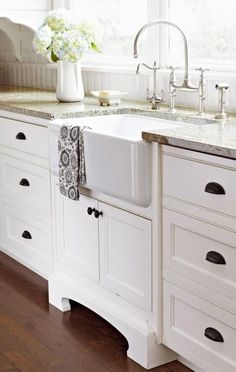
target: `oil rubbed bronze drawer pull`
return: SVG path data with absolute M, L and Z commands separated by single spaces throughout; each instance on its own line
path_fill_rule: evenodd
M 22 237 L 25 239 L 32 239 L 32 237 L 29 231 L 26 230 L 22 233 Z
M 215 182 L 212 182 L 208 183 L 205 187 L 205 192 L 218 195 L 222 195 L 226 194 L 224 188 L 219 184 Z
M 206 260 L 214 264 L 221 265 L 226 265 L 226 263 L 225 259 L 219 252 L 213 251 L 209 251 L 206 256 Z
M 16 136 L 16 139 L 19 140 L 26 140 L 26 136 L 25 135 L 23 132 L 19 132 Z
M 25 178 L 22 178 L 20 182 L 19 181 L 19 185 L 26 187 L 30 186 L 30 185 L 29 181 Z
M 211 340 L 215 342 L 219 342 L 223 343 L 224 341 L 223 337 L 220 332 L 215 329 L 211 327 L 207 327 L 209 328 L 206 328 L 204 333 L 205 337 L 206 337 Z

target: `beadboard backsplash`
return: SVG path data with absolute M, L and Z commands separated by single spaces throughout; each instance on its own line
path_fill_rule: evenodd
M 35 53 L 32 47 L 32 43 L 34 32 L 24 25 L 19 25 L 19 35 L 21 60 L 17 62 L 14 50 L 14 46 L 6 33 L 0 29 L 0 84 L 43 88 L 44 89 L 55 89 L 56 83 L 56 70 L 55 66 L 51 66 L 46 59 L 39 56 Z M 118 72 L 111 71 L 109 72 L 88 70 L 85 68 L 82 72 L 85 91 L 88 95 L 93 90 L 107 90 L 107 89 L 124 91 L 128 92 L 128 98 L 132 99 L 143 100 L 145 99 L 147 88 L 152 89 L 152 75 L 146 72 L 141 72 L 140 76 L 136 76 L 135 71 L 126 72 L 122 71 Z M 218 93 L 215 89 L 215 84 L 219 81 L 223 80 L 229 83 L 230 87 L 226 95 L 226 107 L 229 112 L 236 112 L 236 77 L 231 77 L 220 78 L 216 75 L 211 74 L 207 79 L 206 96 L 206 109 L 217 110 L 218 106 Z M 197 108 L 198 102 L 198 96 L 196 92 L 187 92 L 177 91 L 176 96 L 176 104 L 180 106 Z M 169 73 L 160 72 L 158 78 L 158 94 L 161 94 L 161 90 L 164 89 L 166 101 L 169 102 L 168 90 L 169 82 Z M 196 86 L 198 83 L 198 77 L 195 72 L 192 81 Z

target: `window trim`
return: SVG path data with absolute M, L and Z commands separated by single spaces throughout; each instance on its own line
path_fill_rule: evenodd
M 92 57 L 88 56 L 84 57 L 81 62 L 83 69 L 87 71 L 116 72 L 130 72 L 135 70 L 135 68 L 141 59 L 133 59 L 131 50 L 131 57 L 127 57 L 113 58 L 109 56 L 99 56 L 93 55 Z M 142 58 L 142 62 L 145 60 L 153 62 L 155 59 L 160 66 L 166 66 L 168 61 L 169 37 L 169 32 L 167 28 L 156 27 L 156 38 L 157 42 L 153 45 L 153 29 L 152 32 L 152 37 L 147 37 L 147 50 L 146 48 L 147 58 Z M 211 60 L 202 60 L 193 60 L 190 66 L 191 73 L 196 68 L 202 66 L 209 69 L 214 73 L 222 75 L 235 75 L 236 71 L 234 63 L 223 63 L 219 61 L 213 64 Z M 170 10 L 170 0 L 147 0 L 147 22 L 157 19 L 168 19 Z M 63 7 L 70 10 L 72 0 L 52 0 L 54 9 L 56 7 Z

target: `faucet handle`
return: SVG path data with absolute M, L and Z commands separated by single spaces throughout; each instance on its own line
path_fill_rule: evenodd
M 176 66 L 168 66 L 165 68 L 172 70 L 173 71 L 178 69 L 182 69 L 180 67 Z
M 203 77 L 205 72 L 210 71 L 210 69 L 209 68 L 205 68 L 205 69 L 201 67 L 200 68 L 196 68 L 195 71 L 200 71 L 200 77 Z
M 167 69 L 171 70 L 171 74 L 174 74 L 176 70 L 180 70 L 181 68 L 182 67 L 172 66 L 166 66 Z

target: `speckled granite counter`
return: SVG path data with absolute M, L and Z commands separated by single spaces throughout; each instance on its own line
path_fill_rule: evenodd
M 127 113 L 138 114 L 173 120 L 179 120 L 187 122 L 190 120 L 188 114 L 193 112 L 181 111 L 176 115 L 168 113 L 166 108 L 158 112 L 149 108 L 150 104 L 146 102 L 134 101 L 122 101 L 119 106 L 105 106 L 101 107 L 98 103 L 96 98 L 92 97 L 86 97 L 82 102 L 72 103 L 59 103 L 56 99 L 55 92 L 31 88 L 27 88 L 10 86 L 0 86 L 0 110 L 32 116 L 48 120 L 52 119 L 63 118 L 83 117 L 87 116 L 104 115 Z M 212 121 L 203 119 L 204 124 Z M 191 119 L 198 123 L 200 119 Z
M 236 159 L 236 119 L 226 121 L 226 123 L 219 123 L 202 125 L 190 124 L 183 124 L 183 126 L 173 129 L 167 129 L 143 132 L 143 139 L 154 142 L 158 142 L 160 143 L 192 150 L 229 158 Z
M 166 108 L 162 108 L 160 112 L 149 109 L 149 105 L 145 102 L 123 101 L 119 106 L 107 107 L 100 107 L 95 98 L 86 97 L 84 101 L 79 103 L 59 103 L 56 99 L 55 92 L 48 91 L 30 88 L 25 88 L 9 86 L 0 86 L 0 110 L 32 116 L 48 120 L 59 118 L 84 117 L 84 116 L 117 114 L 126 113 L 143 115 L 172 120 L 183 121 L 183 125 L 174 129 L 161 129 L 143 132 L 143 139 L 149 141 L 161 143 L 220 156 L 236 159 L 236 117 L 233 117 L 225 123 L 217 123 L 213 120 L 213 116 L 209 116 L 209 119 L 192 118 L 193 111 L 178 110 L 178 114 L 172 114 L 168 113 Z

